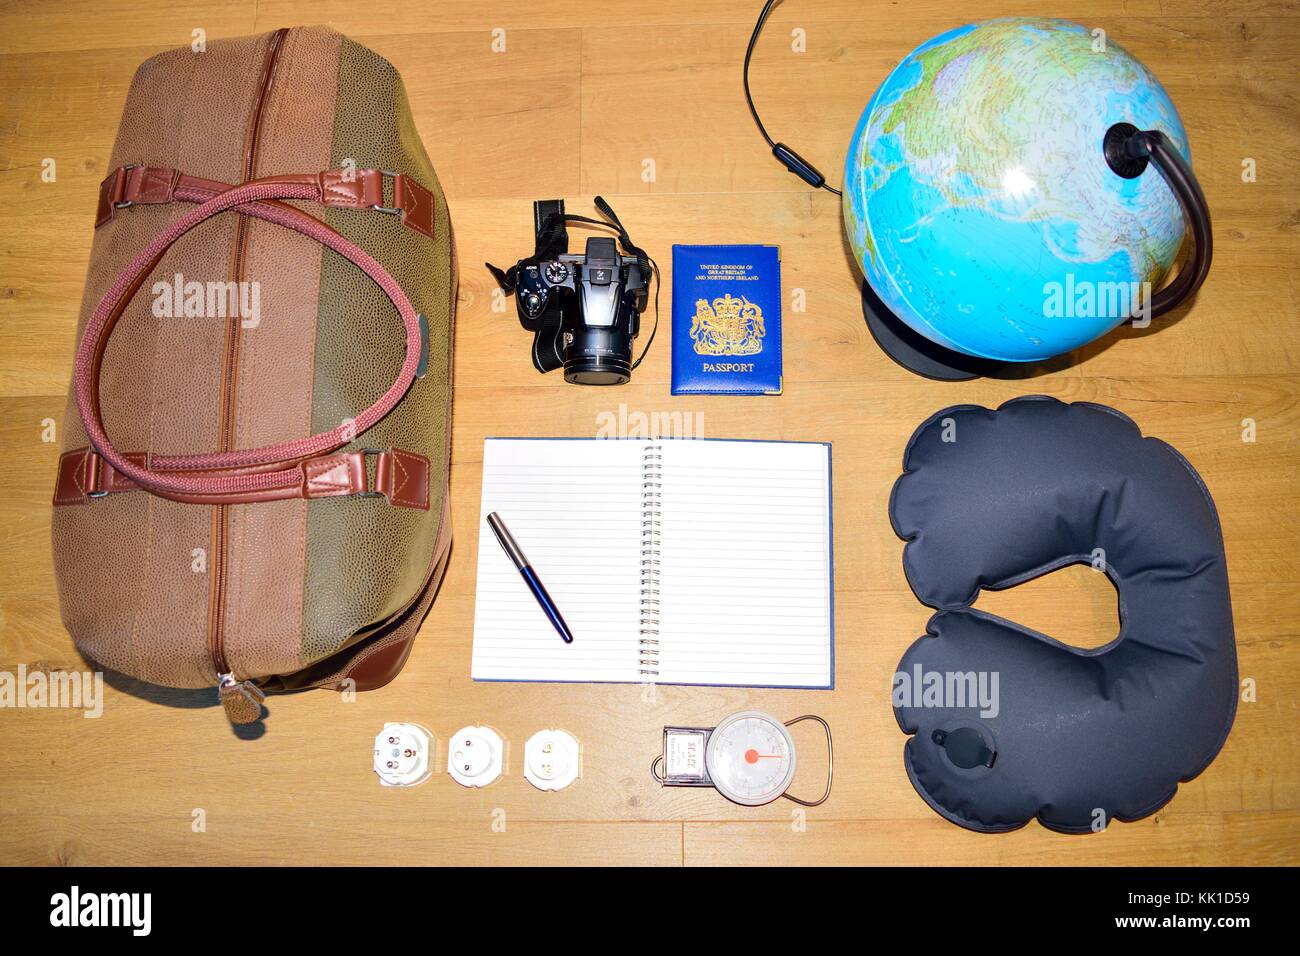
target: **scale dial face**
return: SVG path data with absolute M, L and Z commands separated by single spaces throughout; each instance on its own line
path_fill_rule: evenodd
M 705 757 L 706 768 L 713 784 L 725 797 L 740 805 L 757 806 L 772 802 L 788 789 L 795 775 L 796 755 L 793 741 L 786 727 L 774 717 L 756 710 L 732 714 L 714 729 L 707 743 Z

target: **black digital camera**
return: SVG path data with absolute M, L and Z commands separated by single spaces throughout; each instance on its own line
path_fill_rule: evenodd
M 532 355 L 535 367 L 543 373 L 562 366 L 566 382 L 591 385 L 613 385 L 626 383 L 640 360 L 632 361 L 633 341 L 640 333 L 640 316 L 647 306 L 650 275 L 657 273 L 652 260 L 634 244 L 608 204 L 599 196 L 594 202 L 609 222 L 565 214 L 562 200 L 534 202 L 536 252 L 504 272 L 487 264 L 505 292 L 514 292 L 519 320 L 524 329 L 535 334 Z M 621 254 L 614 238 L 588 237 L 584 255 L 569 254 L 566 222 L 582 222 L 615 228 L 629 255 Z

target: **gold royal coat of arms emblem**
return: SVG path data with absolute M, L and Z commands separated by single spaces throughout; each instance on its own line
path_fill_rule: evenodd
M 743 297 L 737 298 L 729 294 L 712 300 L 698 299 L 690 331 L 695 353 L 703 355 L 752 355 L 762 352 L 765 326 L 761 308 Z

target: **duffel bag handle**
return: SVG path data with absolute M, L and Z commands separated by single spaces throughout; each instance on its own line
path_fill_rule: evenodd
M 201 202 L 150 241 L 115 279 L 90 316 L 77 351 L 73 374 L 74 397 L 89 440 L 114 469 L 144 489 L 162 497 L 191 501 L 205 498 L 235 500 L 246 494 L 252 501 L 279 490 L 293 488 L 302 484 L 300 461 L 338 449 L 376 424 L 398 404 L 417 376 L 422 350 L 421 317 L 392 275 L 368 253 L 319 220 L 276 199 L 321 200 L 321 179 L 307 176 L 256 180 L 230 188 L 212 198 L 197 189 L 191 196 L 178 186 L 175 199 Z M 400 314 L 407 335 L 404 363 L 395 381 L 379 399 L 349 422 L 310 437 L 251 449 L 172 457 L 137 464 L 117 450 L 105 432 L 99 398 L 100 373 L 106 346 L 115 325 L 131 299 L 173 243 L 202 222 L 230 209 L 294 230 L 335 251 L 359 267 L 385 292 Z

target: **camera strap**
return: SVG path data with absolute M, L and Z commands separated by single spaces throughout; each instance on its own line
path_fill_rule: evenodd
M 484 263 L 506 294 L 514 292 L 518 282 L 518 274 L 524 268 L 569 252 L 569 241 L 566 223 L 575 222 L 611 228 L 617 232 L 621 244 L 627 252 L 638 260 L 644 274 L 649 275 L 651 265 L 648 254 L 633 243 L 626 229 L 604 197 L 596 196 L 593 203 L 606 216 L 605 220 L 565 213 L 563 199 L 534 201 L 535 250 L 533 255 L 520 260 L 508 269 L 503 270 L 488 263 Z
M 486 267 L 497 281 L 503 292 L 508 295 L 516 290 L 521 269 L 555 258 L 569 251 L 567 223 L 575 222 L 615 229 L 624 250 L 637 259 L 644 276 L 654 275 L 656 283 L 656 307 L 655 326 L 640 356 L 633 364 L 634 369 L 640 364 L 653 340 L 658 320 L 658 268 L 645 251 L 633 243 L 627 231 L 607 201 L 596 195 L 594 205 L 605 216 L 604 220 L 566 213 L 563 199 L 534 201 L 535 250 L 533 255 L 520 260 L 506 271 L 485 262 Z M 559 342 L 563 318 L 563 314 L 551 308 L 536 322 L 521 322 L 525 329 L 534 332 L 533 363 L 539 372 L 546 373 L 564 365 Z

